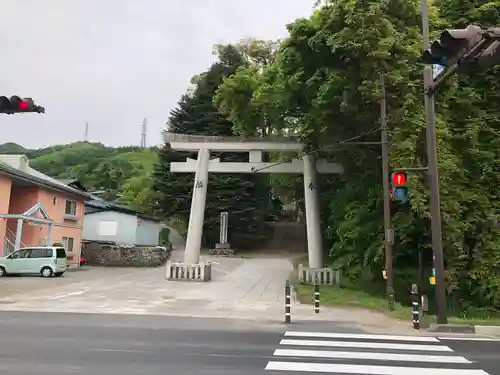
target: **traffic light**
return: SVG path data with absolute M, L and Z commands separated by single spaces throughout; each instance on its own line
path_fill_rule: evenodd
M 499 63 L 500 61 L 500 28 L 496 27 L 492 27 L 487 30 L 488 35 L 491 39 L 491 43 L 480 53 L 476 57 L 475 59 L 478 65 L 482 68 L 488 68 Z
M 45 113 L 45 108 L 41 106 L 35 104 L 32 98 L 21 98 L 18 96 L 12 96 L 10 99 L 5 96 L 0 96 L 0 113 L 6 114 L 23 113 Z
M 428 65 L 437 64 L 443 66 L 448 67 L 456 63 L 483 39 L 483 30 L 478 26 L 474 25 L 470 25 L 463 29 L 448 29 L 442 32 L 439 41 L 435 41 L 431 44 L 431 48 L 425 51 L 422 56 L 423 62 Z
M 406 187 L 407 181 L 407 174 L 403 172 L 394 172 L 391 177 L 392 179 L 392 195 L 394 200 L 401 202 L 407 202 L 409 193 L 407 185 Z
M 500 62 L 500 41 L 493 41 L 487 48 L 476 57 L 476 61 L 479 66 L 483 68 L 488 68 Z

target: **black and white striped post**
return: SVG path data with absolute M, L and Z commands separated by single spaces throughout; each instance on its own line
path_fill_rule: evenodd
M 285 287 L 285 323 L 287 324 L 291 323 L 291 288 L 289 280 L 286 280 Z
M 418 287 L 416 284 L 412 284 L 411 288 L 412 306 L 412 314 L 413 328 L 417 330 L 420 328 L 420 315 L 419 311 L 420 311 L 419 305 L 420 303 L 419 298 Z
M 315 280 L 314 289 L 314 309 L 316 314 L 320 313 L 319 312 L 320 304 L 320 298 L 319 285 L 317 279 Z

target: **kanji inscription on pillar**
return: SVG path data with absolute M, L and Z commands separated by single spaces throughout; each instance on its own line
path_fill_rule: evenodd
M 203 186 L 203 181 L 197 181 L 195 185 L 195 188 L 202 188 Z

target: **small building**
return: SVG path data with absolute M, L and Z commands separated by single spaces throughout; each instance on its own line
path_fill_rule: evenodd
M 141 214 L 135 211 L 125 207 L 95 197 L 85 203 L 85 208 L 83 238 L 86 241 L 103 241 L 116 243 L 117 245 L 158 246 L 161 227 L 160 225 L 161 221 Z
M 89 195 L 83 191 L 66 185 L 30 167 L 28 158 L 24 155 L 0 155 L 0 256 L 4 256 L 21 247 L 38 246 L 50 246 L 58 242 L 64 244 L 68 255 L 68 262 L 70 266 L 78 266 L 81 252 L 82 230 L 85 200 L 91 199 Z

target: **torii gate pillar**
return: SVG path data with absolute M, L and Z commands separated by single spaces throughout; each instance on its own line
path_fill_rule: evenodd
M 199 262 L 203 227 L 206 202 L 208 179 L 208 175 L 210 155 L 210 151 L 205 148 L 203 148 L 198 151 L 197 165 L 194 182 L 193 191 L 187 236 L 184 263 L 189 264 L 195 264 Z
M 304 169 L 304 196 L 306 223 L 308 254 L 309 266 L 316 269 L 324 267 L 324 257 L 322 243 L 321 228 L 320 211 L 317 184 L 317 170 L 314 156 L 310 155 L 303 155 Z

